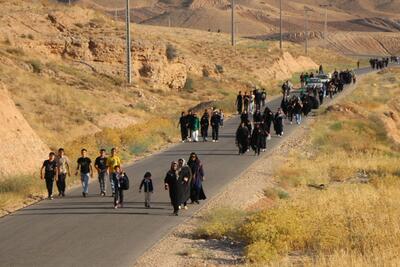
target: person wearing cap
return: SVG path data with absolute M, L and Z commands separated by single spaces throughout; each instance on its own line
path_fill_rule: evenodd
M 181 194 L 178 179 L 179 178 L 177 170 L 178 166 L 177 162 L 173 161 L 171 164 L 170 170 L 168 171 L 164 180 L 165 186 L 165 190 L 168 190 L 172 206 L 173 206 L 174 212 L 173 210 L 173 215 L 178 216 L 179 208 L 181 199 L 180 196 Z

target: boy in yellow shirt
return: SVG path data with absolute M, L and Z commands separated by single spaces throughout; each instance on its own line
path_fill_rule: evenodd
M 111 185 L 112 193 L 113 197 L 115 194 L 115 190 L 114 185 L 111 179 L 115 170 L 114 171 L 115 166 L 121 166 L 121 160 L 119 156 L 117 156 L 117 153 L 116 148 L 112 148 L 111 151 L 111 157 L 110 155 L 107 159 L 107 166 L 109 170 L 109 176 Z

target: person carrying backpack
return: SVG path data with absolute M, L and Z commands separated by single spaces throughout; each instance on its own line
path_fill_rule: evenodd
M 150 172 L 146 172 L 142 181 L 139 187 L 139 193 L 141 193 L 143 187 L 145 195 L 145 206 L 146 208 L 150 208 L 151 195 L 153 192 L 152 174 Z
M 114 167 L 114 171 L 112 175 L 112 182 L 115 189 L 114 202 L 114 207 L 115 209 L 124 207 L 123 206 L 123 202 L 124 196 L 123 191 L 129 189 L 129 180 L 125 173 L 124 173 L 119 165 L 118 165 Z

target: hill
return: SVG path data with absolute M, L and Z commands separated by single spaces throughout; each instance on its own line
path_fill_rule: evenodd
M 94 154 L 99 146 L 109 148 L 114 145 L 120 146 L 123 157 L 127 159 L 155 148 L 161 143 L 170 142 L 175 133 L 175 127 L 171 120 L 183 109 L 213 100 L 228 111 L 238 90 L 249 90 L 255 85 L 265 87 L 271 95 L 278 91 L 277 83 L 281 80 L 290 78 L 297 72 L 316 68 L 320 64 L 327 63 L 332 69 L 339 61 L 345 64 L 354 64 L 354 60 L 349 60 L 332 53 L 323 56 L 320 50 L 313 50 L 309 53 L 314 59 L 302 56 L 302 46 L 287 43 L 287 53 L 281 54 L 275 42 L 240 39 L 236 51 L 229 46 L 229 35 L 185 29 L 140 25 L 133 25 L 133 39 L 132 43 L 134 84 L 129 86 L 124 83 L 125 44 L 123 23 L 113 20 L 94 10 L 77 6 L 70 7 L 46 1 L 18 1 L 13 3 L 3 2 L 0 14 L 0 80 L 6 87 L 17 108 L 23 115 L 37 135 L 52 149 L 62 146 L 77 154 L 81 146 L 86 146 Z M 141 130 L 145 124 L 151 132 L 150 122 L 155 128 L 158 123 L 168 122 L 158 133 L 150 137 Z M 130 132 L 132 136 L 123 136 L 125 132 Z
M 329 40 L 330 48 L 337 49 L 341 52 L 357 53 L 359 47 L 343 49 L 336 44 L 342 40 L 340 36 L 343 32 L 350 32 L 367 33 L 370 39 L 378 38 L 389 43 L 392 37 L 388 34 L 380 33 L 399 32 L 400 28 L 400 15 L 396 10 L 400 11 L 400 5 L 397 1 L 377 0 L 369 0 L 365 1 L 357 0 L 349 1 L 337 0 L 329 2 L 328 30 L 331 34 Z M 147 1 L 132 2 L 132 17 L 135 22 L 142 24 L 179 27 L 212 31 L 231 32 L 231 26 L 230 1 L 220 0 L 162 1 L 151 0 Z M 245 0 L 237 1 L 236 8 L 237 18 L 236 31 L 243 36 L 262 36 L 266 35 L 271 39 L 277 39 L 277 34 L 279 30 L 279 1 L 271 0 Z M 304 7 L 308 6 L 311 10 L 309 20 L 309 30 L 316 33 L 309 36 L 315 42 L 311 44 L 320 47 L 325 45 L 318 36 L 323 36 L 325 16 L 325 9 L 320 6 L 321 1 L 313 0 L 303 0 L 299 1 L 292 0 L 283 2 L 283 30 L 286 36 L 295 36 L 302 35 L 304 31 Z M 118 19 L 124 19 L 124 1 L 117 1 L 113 2 L 98 0 L 81 0 L 77 2 L 87 6 L 94 7 L 107 13 Z M 398 52 L 397 46 L 394 50 L 391 46 L 383 48 L 386 50 L 385 54 Z M 381 54 L 382 49 L 371 49 L 368 54 Z M 350 42 L 357 44 L 361 41 L 356 35 Z M 304 39 L 288 38 L 288 40 L 299 42 Z M 353 38 L 349 34 L 346 39 Z

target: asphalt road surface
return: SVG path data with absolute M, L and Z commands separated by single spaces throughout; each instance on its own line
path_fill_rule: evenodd
M 178 144 L 165 151 L 153 155 L 125 168 L 131 180 L 131 188 L 125 195 L 125 205 L 123 209 L 114 210 L 111 197 L 102 198 L 98 196 L 99 188 L 97 180 L 93 178 L 89 191 L 89 197 L 82 199 L 81 188 L 77 188 L 67 193 L 67 197 L 51 201 L 45 200 L 0 219 L 0 266 L 132 266 L 137 258 L 164 236 L 174 227 L 181 223 L 199 209 L 200 205 L 190 205 L 188 211 L 182 211 L 179 217 L 171 216 L 172 208 L 169 203 L 168 193 L 164 190 L 163 179 L 170 166 L 170 162 L 182 157 L 187 159 L 192 151 L 198 154 L 203 163 L 206 175 L 204 185 L 205 194 L 210 198 L 214 196 L 258 159 L 251 151 L 243 156 L 239 156 L 235 143 L 235 133 L 240 119 L 236 117 L 227 121 L 221 130 L 219 143 L 206 142 Z M 155 190 L 153 196 L 151 209 L 145 209 L 143 204 L 144 196 L 138 193 L 139 182 L 146 171 L 152 171 Z M 269 148 L 275 147 L 286 138 L 273 137 L 267 144 Z M 267 104 L 274 112 L 280 104 L 281 98 Z M 298 126 L 294 125 L 285 125 L 285 136 L 289 135 Z M 371 68 L 357 70 L 358 75 L 370 72 Z M 93 160 L 98 155 L 89 155 Z

